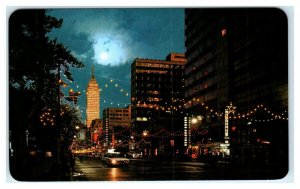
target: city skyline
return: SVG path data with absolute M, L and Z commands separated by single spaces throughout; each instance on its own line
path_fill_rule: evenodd
M 164 59 L 171 52 L 184 53 L 184 9 L 167 9 L 58 9 L 48 10 L 47 14 L 63 20 L 62 27 L 53 31 L 49 34 L 50 38 L 55 38 L 66 46 L 76 58 L 83 62 L 85 67 L 72 70 L 74 78 L 74 82 L 70 82 L 66 79 L 69 85 L 63 90 L 67 91 L 71 88 L 79 91 L 83 94 L 78 98 L 78 105 L 81 111 L 83 120 L 85 120 L 85 116 L 86 109 L 85 105 L 86 99 L 85 90 L 90 76 L 92 64 L 95 68 L 95 77 L 99 85 L 101 96 L 101 103 L 100 117 L 102 118 L 103 110 L 108 107 L 127 107 L 130 103 L 130 70 L 131 64 L 135 58 L 160 59 Z M 65 75 L 62 75 L 63 80 Z
M 10 169 L 16 180 L 59 180 L 68 179 L 107 180 L 141 180 L 264 179 L 281 179 L 290 171 L 289 140 L 290 129 L 288 81 L 288 23 L 284 12 L 275 8 L 227 9 L 185 8 L 187 9 L 92 9 L 18 10 L 10 18 L 9 53 L 9 87 L 10 91 L 9 104 L 9 147 Z M 107 110 L 106 115 L 107 119 L 100 120 L 102 109 Z M 173 16 L 174 10 L 179 11 L 177 17 L 185 21 L 178 21 Z M 117 165 L 129 167 L 110 168 Z M 191 166 L 198 167 L 191 172 Z M 133 110 L 124 110 L 127 106 Z M 180 27 L 175 21 L 184 25 Z M 239 166 L 241 170 L 234 172 Z M 122 123 L 123 117 L 127 124 Z M 164 166 L 159 166 L 162 160 Z

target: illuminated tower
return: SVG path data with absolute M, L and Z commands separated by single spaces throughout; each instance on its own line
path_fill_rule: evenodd
M 86 124 L 88 128 L 89 128 L 91 124 L 94 119 L 100 119 L 100 96 L 99 87 L 97 82 L 94 76 L 94 68 L 92 65 L 92 76 L 88 84 L 86 91 Z

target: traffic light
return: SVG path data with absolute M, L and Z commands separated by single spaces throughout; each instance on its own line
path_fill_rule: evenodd
M 78 100 L 78 96 L 82 95 L 81 94 L 81 92 L 76 92 L 72 89 L 70 89 L 69 92 L 69 96 L 65 97 L 65 99 L 69 101 L 73 101 L 75 105 L 76 103 L 77 105 Z

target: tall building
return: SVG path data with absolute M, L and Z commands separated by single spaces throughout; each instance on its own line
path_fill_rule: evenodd
M 145 130 L 149 130 L 150 125 L 159 122 L 157 118 L 165 118 L 169 119 L 173 116 L 175 116 L 183 111 L 183 95 L 182 91 L 183 87 L 183 71 L 186 60 L 184 54 L 172 53 L 167 56 L 165 60 L 139 59 L 140 58 L 135 59 L 131 66 L 131 95 L 133 130 L 140 134 Z M 171 129 L 172 125 L 169 125 L 167 129 Z M 162 123 L 163 119 L 159 121 Z
M 94 67 L 92 67 L 92 76 L 88 84 L 86 91 L 86 124 L 88 128 L 90 127 L 93 120 L 96 119 L 100 119 L 100 92 L 99 87 L 94 75 Z
M 231 149 L 236 145 L 260 143 L 262 138 L 273 144 L 282 143 L 277 146 L 270 146 L 270 148 L 280 147 L 283 151 L 287 151 L 287 114 L 284 110 L 288 110 L 288 31 L 286 15 L 280 9 L 185 9 L 185 42 L 187 63 L 185 69 L 185 87 L 186 111 L 187 115 L 186 122 L 189 128 L 187 136 L 188 145 L 210 139 L 217 142 L 226 142 L 226 138 L 230 139 Z M 196 125 L 202 130 L 206 129 L 208 134 L 195 139 L 191 138 L 190 131 Z M 239 114 L 232 113 L 224 118 L 225 110 L 231 104 Z M 201 118 L 201 124 L 197 124 L 197 117 Z M 279 157 L 274 150 L 274 156 Z M 226 127 L 229 122 L 230 127 Z M 277 119 L 274 112 L 278 115 Z
M 105 136 L 105 143 L 114 142 L 112 138 L 113 136 L 115 141 L 116 140 L 128 140 L 129 138 L 130 132 L 129 132 L 131 124 L 131 106 L 129 106 L 125 108 L 107 108 L 103 110 L 103 133 Z M 113 132 L 116 135 L 112 136 Z
M 187 62 L 185 72 L 186 79 L 185 82 L 186 91 L 185 95 L 187 102 L 187 109 L 192 111 L 203 102 L 216 108 L 224 109 L 231 102 L 242 110 L 257 104 L 263 103 L 276 108 L 280 106 L 287 106 L 288 94 L 288 70 L 287 23 L 286 16 L 278 9 L 186 9 L 186 24 L 185 28 L 186 42 L 185 40 Z
M 183 137 L 180 135 L 174 135 L 172 134 L 183 132 L 183 111 L 184 97 L 183 88 L 184 82 L 183 73 L 186 60 L 184 54 L 176 53 L 172 53 L 167 56 L 165 60 L 142 59 L 136 58 L 131 66 L 131 93 L 132 115 L 132 134 L 136 142 L 141 141 L 145 142 L 144 145 L 139 145 L 139 149 L 143 154 L 145 156 L 158 156 L 161 158 L 172 158 L 175 151 L 179 153 L 183 153 Z

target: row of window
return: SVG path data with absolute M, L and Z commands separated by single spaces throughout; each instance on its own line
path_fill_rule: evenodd
M 213 52 L 209 52 L 211 53 L 208 53 L 198 58 L 197 61 L 192 62 L 190 65 L 186 66 L 185 73 L 185 75 L 188 75 L 189 74 L 195 70 L 199 67 L 207 63 L 214 58 L 216 57 L 214 56 Z M 198 51 L 194 51 L 191 56 L 198 56 L 200 52 Z M 208 67 L 208 69 L 214 69 L 215 67 L 215 65 L 209 64 Z M 192 59 L 194 57 L 190 58 Z
M 164 82 L 168 81 L 172 81 L 172 79 L 173 78 L 169 77 L 164 76 L 166 77 L 156 76 L 155 75 L 153 76 L 154 75 L 148 76 L 143 75 L 139 75 L 134 78 L 138 81 L 144 80 L 142 81 L 157 81 L 162 82 L 160 81 Z
M 149 74 L 165 74 L 170 73 L 166 70 L 150 70 L 140 69 L 136 69 L 136 73 Z
M 120 120 L 127 121 L 129 118 L 129 116 L 125 117 L 110 117 L 109 120 Z
M 187 78 L 185 81 L 185 86 L 187 86 L 191 84 L 195 81 L 200 80 L 204 78 L 209 74 L 215 71 L 216 69 L 216 63 L 212 63 L 214 64 L 211 64 L 201 70 L 197 71 L 197 73 L 189 76 Z
M 202 82 L 195 86 L 187 89 L 185 95 L 187 97 L 193 96 L 194 95 L 199 92 L 204 90 L 207 89 L 207 88 L 217 84 L 217 82 L 218 82 L 216 77 L 215 77 L 207 79 L 203 82 Z
M 124 116 L 125 117 L 130 115 L 128 114 L 109 114 L 109 116 L 118 116 L 119 117 Z
M 148 63 L 140 62 L 136 62 L 136 66 L 135 64 L 136 67 L 141 66 L 139 67 L 155 68 L 176 68 L 174 69 L 181 68 L 179 67 L 183 65 L 173 65 L 177 63 L 167 64 L 169 63 Z M 177 64 L 181 64 L 183 63 L 179 63 Z

